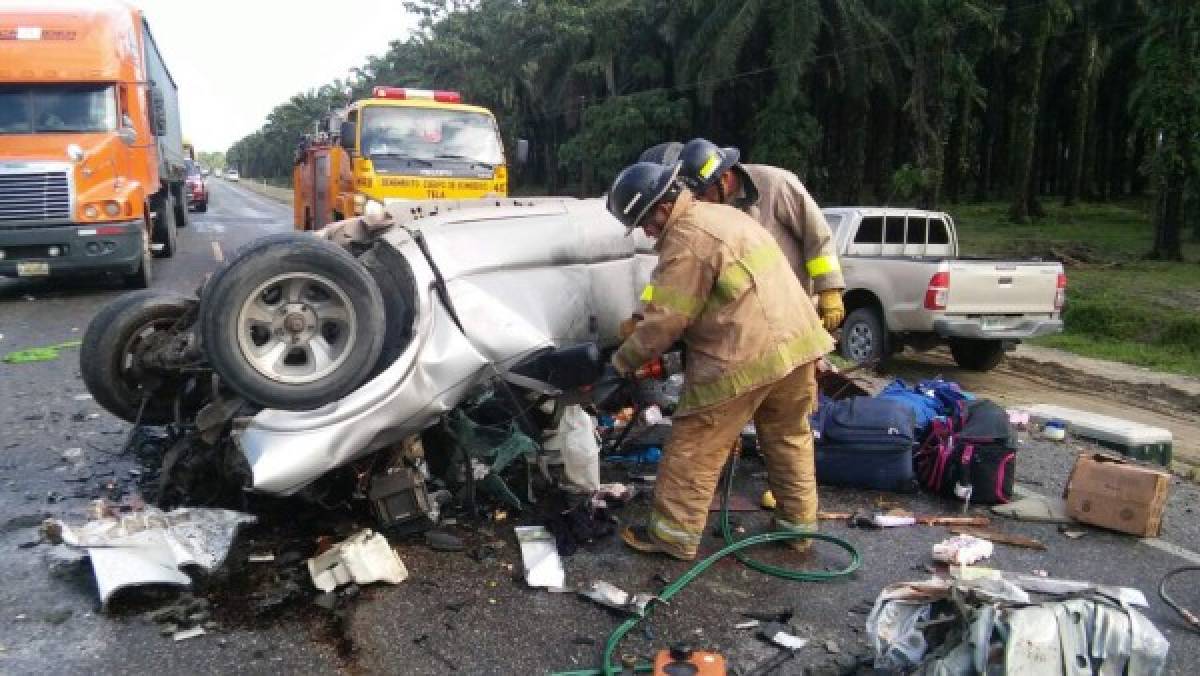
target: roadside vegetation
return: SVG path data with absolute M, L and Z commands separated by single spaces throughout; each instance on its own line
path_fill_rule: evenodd
M 961 245 L 968 254 L 1007 256 L 1039 256 L 1063 261 L 1069 277 L 1064 334 L 1038 339 L 1034 343 L 1063 349 L 1087 356 L 1125 362 L 1159 370 L 1200 376 L 1200 264 L 1146 260 L 1144 256 L 1154 236 L 1143 204 L 1079 204 L 1070 208 L 1048 202 L 1045 220 L 1022 226 L 1007 220 L 1005 203 L 986 203 L 948 207 L 957 221 Z M 1184 242 L 1184 256 L 1194 261 L 1200 257 L 1200 239 Z

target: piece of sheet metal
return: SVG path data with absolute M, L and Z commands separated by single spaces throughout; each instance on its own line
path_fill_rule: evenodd
M 255 522 L 255 516 L 230 510 L 201 508 L 182 508 L 166 512 L 147 506 L 144 510 L 121 516 L 92 520 L 79 527 L 73 527 L 61 521 L 55 521 L 65 544 L 85 549 L 91 561 L 101 601 L 106 605 L 113 594 L 127 587 L 150 584 L 191 585 L 191 579 L 179 569 L 188 566 L 198 566 L 210 572 L 222 564 L 241 525 Z
M 381 237 L 408 260 L 416 286 L 414 339 L 392 365 L 344 399 L 312 411 L 265 410 L 235 426 L 234 438 L 250 465 L 254 490 L 275 494 L 290 495 L 329 471 L 433 424 L 441 415 L 457 406 L 472 387 L 546 347 L 561 347 L 592 341 L 613 346 L 618 323 L 637 308 L 639 294 L 656 264 L 651 241 L 642 234 L 628 238 L 600 200 L 536 200 L 528 203 L 505 199 L 497 205 L 467 205 L 413 222 L 410 205 L 387 205 L 394 218 L 420 229 L 443 277 L 466 334 L 459 330 L 432 290 L 435 277 L 408 230 L 396 227 Z

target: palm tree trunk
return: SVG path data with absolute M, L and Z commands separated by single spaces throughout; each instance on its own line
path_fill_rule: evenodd
M 1082 193 L 1085 146 L 1087 134 L 1088 121 L 1092 114 L 1092 103 L 1094 99 L 1095 78 L 1098 58 L 1098 34 L 1089 27 L 1083 39 L 1083 45 L 1080 54 L 1076 106 L 1070 138 L 1069 153 L 1069 173 L 1066 184 L 1063 201 L 1063 206 L 1072 206 Z
M 1013 98 L 1014 132 L 1012 140 L 1013 154 L 1010 173 L 1011 177 L 1012 200 L 1009 212 L 1010 219 L 1018 223 L 1028 223 L 1032 214 L 1036 212 L 1033 177 L 1040 93 L 1046 45 L 1049 37 L 1051 21 L 1050 8 L 1043 4 L 1034 14 L 1029 23 L 1028 41 L 1019 54 L 1017 72 L 1021 74 L 1017 91 Z

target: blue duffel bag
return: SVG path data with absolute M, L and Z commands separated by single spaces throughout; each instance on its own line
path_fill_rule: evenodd
M 911 407 L 900 401 L 867 397 L 856 397 L 839 401 L 822 399 L 813 420 L 817 481 L 822 484 L 905 492 L 915 491 L 917 486 L 913 465 L 913 457 L 915 420 Z

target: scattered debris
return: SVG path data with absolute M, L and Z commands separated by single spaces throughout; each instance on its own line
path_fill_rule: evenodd
M 734 628 L 741 630 L 750 629 L 758 627 L 761 623 L 757 620 L 750 620 L 742 622 L 736 624 Z
M 1029 577 L 1003 573 L 1002 578 L 945 580 L 939 579 L 890 585 L 880 593 L 866 626 L 875 653 L 874 668 L 887 671 L 954 674 L 991 672 L 994 666 L 1003 665 L 1004 673 L 1044 673 L 1047 665 L 1064 665 L 1061 673 L 1094 672 L 1102 665 L 1113 673 L 1162 673 L 1169 645 L 1158 629 L 1137 610 L 1105 594 L 1090 592 L 1034 604 L 1028 592 L 1047 593 L 1014 580 Z M 1046 584 L 1050 580 L 1030 578 Z
M 910 526 L 915 524 L 916 520 L 912 513 L 908 511 L 900 509 L 893 509 L 886 512 L 877 512 L 872 515 L 871 520 L 874 525 L 881 528 Z
M 840 652 L 840 648 L 837 642 L 833 640 L 827 640 L 824 646 L 827 652 L 831 654 L 836 654 Z
M 773 622 L 764 625 L 759 631 L 759 636 L 765 640 L 777 646 L 790 651 L 796 651 L 801 649 L 808 644 L 809 639 L 799 637 L 789 632 L 787 625 Z
M 179 641 L 195 638 L 207 634 L 206 630 L 202 626 L 199 626 L 188 629 L 179 631 L 173 634 L 173 640 L 178 642 Z
M 1081 522 L 1143 537 L 1155 537 L 1159 535 L 1172 476 L 1166 472 L 1132 464 L 1122 458 L 1097 453 L 1080 455 L 1068 478 L 1065 491 L 1067 515 Z
M 919 516 L 915 517 L 917 523 L 924 525 L 941 526 L 960 526 L 985 527 L 990 525 L 990 518 L 984 517 L 943 516 L 930 515 L 928 516 Z
M 1167 467 L 1171 465 L 1173 438 L 1171 431 L 1164 428 L 1145 425 L 1131 421 L 1060 406 L 1040 404 L 1029 408 L 1033 424 L 1044 424 L 1048 430 L 1053 422 L 1061 423 L 1064 429 L 1068 423 L 1074 436 L 1092 441 L 1139 460 L 1154 462 Z
M 992 542 L 968 535 L 959 535 L 933 545 L 933 559 L 937 561 L 959 565 L 969 565 L 991 556 L 994 549 Z
M 155 583 L 188 586 L 192 580 L 179 568 L 194 565 L 210 572 L 222 565 L 240 525 L 256 522 L 255 516 L 229 510 L 202 508 L 183 508 L 165 512 L 154 507 L 146 507 L 142 510 L 117 517 L 109 516 L 91 520 L 76 529 L 58 520 L 48 520 L 43 527 L 43 536 L 53 544 L 63 543 L 86 550 L 91 561 L 102 603 L 106 604 L 114 592 L 127 587 Z
M 88 401 L 93 399 L 93 395 L 86 393 L 81 393 L 73 396 L 74 401 Z
M 1088 534 L 1086 530 L 1072 529 L 1065 527 L 1060 527 L 1059 532 L 1071 539 L 1079 539 Z
M 601 580 L 596 580 L 591 583 L 588 590 L 579 592 L 583 597 L 610 608 L 639 617 L 644 617 L 650 602 L 658 600 L 655 595 L 646 593 L 631 594 L 608 582 Z
M 434 551 L 451 552 L 460 552 L 466 550 L 466 545 L 462 539 L 452 534 L 441 531 L 429 531 L 425 533 L 425 539 L 428 546 Z
M 954 534 L 971 536 L 990 541 L 1020 547 L 1044 551 L 1048 548 L 1038 540 L 1014 534 L 1004 533 L 1000 531 L 959 526 L 952 526 L 947 529 Z
M 521 550 L 526 582 L 529 586 L 537 588 L 563 588 L 565 581 L 565 571 L 557 551 L 554 535 L 543 526 L 519 526 L 514 528 Z
M 1015 501 L 990 507 L 992 512 L 999 515 L 1024 521 L 1071 524 L 1076 521 L 1067 514 L 1066 503 L 1065 499 L 1032 494 Z
M 250 563 L 267 563 L 274 562 L 276 559 L 275 555 L 269 553 L 267 554 L 252 554 L 247 557 L 247 561 Z
M 338 587 L 352 582 L 361 585 L 376 582 L 386 582 L 390 584 L 398 584 L 408 578 L 408 570 L 384 537 L 368 529 L 364 529 L 320 554 L 308 560 L 307 565 L 314 586 L 328 593 Z
M 56 360 L 60 355 L 60 350 L 74 348 L 81 346 L 81 341 L 75 340 L 48 346 L 29 348 L 8 353 L 0 360 L 6 363 L 15 364 L 49 361 Z

